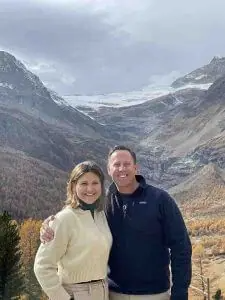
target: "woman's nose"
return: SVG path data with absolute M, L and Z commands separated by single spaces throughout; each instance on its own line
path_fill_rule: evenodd
M 93 189 L 92 185 L 88 185 L 87 188 L 87 192 L 91 192 Z

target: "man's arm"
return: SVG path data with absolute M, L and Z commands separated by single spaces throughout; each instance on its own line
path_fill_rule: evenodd
M 66 253 L 70 237 L 69 222 L 67 225 L 67 219 L 57 216 L 54 221 L 49 224 L 54 231 L 55 235 L 54 239 L 49 243 L 41 244 L 36 254 L 34 265 L 34 272 L 39 283 L 44 291 L 50 299 L 55 300 L 70 300 L 71 296 L 65 289 L 62 285 L 59 275 L 57 273 L 58 266 L 57 264 L 60 260 L 62 256 Z
M 55 216 L 53 215 L 51 216 L 50 216 L 46 219 L 43 221 L 40 231 L 40 240 L 44 245 L 47 242 L 49 242 L 53 240 L 54 238 L 54 233 L 53 229 L 48 225 L 50 225 L 49 223 L 55 219 Z
M 191 242 L 181 213 L 177 205 L 171 196 L 165 192 L 163 192 L 162 197 L 162 221 L 165 240 L 166 244 L 171 252 L 171 261 L 172 281 L 173 283 L 171 291 L 171 300 L 188 300 L 188 289 L 191 281 L 192 271 L 192 266 L 191 262 L 192 250 Z

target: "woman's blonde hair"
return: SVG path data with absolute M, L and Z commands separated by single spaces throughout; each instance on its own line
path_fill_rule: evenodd
M 85 161 L 75 166 L 75 167 L 71 172 L 69 180 L 67 184 L 67 198 L 65 202 L 66 205 L 70 205 L 71 207 L 76 208 L 79 206 L 79 199 L 76 194 L 73 193 L 73 185 L 76 184 L 79 178 L 86 173 L 91 172 L 98 176 L 101 184 L 101 195 L 98 204 L 97 210 L 101 210 L 100 211 L 104 209 L 105 196 L 104 179 L 104 175 L 101 169 L 95 162 L 91 161 Z

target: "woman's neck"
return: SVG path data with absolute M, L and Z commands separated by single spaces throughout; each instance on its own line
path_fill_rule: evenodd
M 99 201 L 99 200 L 98 198 L 95 202 L 91 203 L 87 203 L 81 200 L 79 200 L 79 207 L 84 210 L 94 210 L 98 207 Z

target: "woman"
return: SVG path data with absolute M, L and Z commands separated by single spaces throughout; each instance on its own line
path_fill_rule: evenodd
M 75 299 L 84 300 L 88 299 L 93 300 L 108 300 L 108 291 L 105 279 L 107 275 L 107 264 L 112 241 L 111 234 L 103 211 L 104 201 L 104 176 L 102 170 L 93 162 L 87 161 L 79 164 L 72 170 L 67 187 L 67 195 L 66 206 L 59 212 L 51 223 L 51 228 L 55 231 L 54 239 L 50 242 L 40 245 L 35 258 L 34 269 L 35 274 L 42 288 L 51 300 L 64 300 Z

